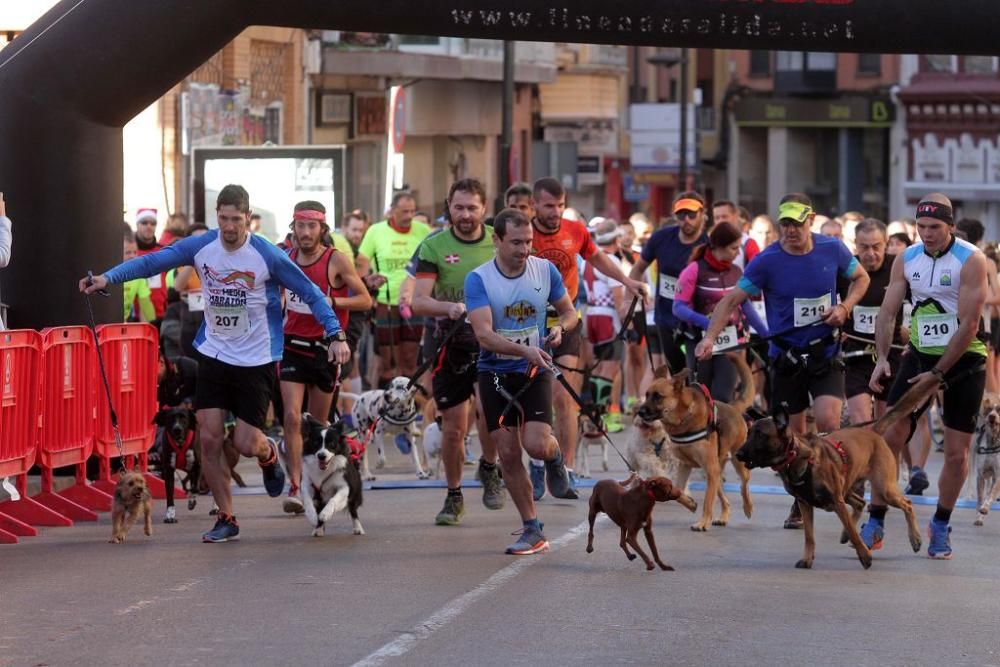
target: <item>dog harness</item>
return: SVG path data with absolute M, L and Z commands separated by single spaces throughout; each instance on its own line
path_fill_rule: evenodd
M 794 444 L 794 438 L 790 440 L 782 461 L 772 467 L 773 470 L 779 473 L 784 471 L 798 458 L 798 454 Z M 833 447 L 840 457 L 843 465 L 843 473 L 846 475 L 849 469 L 849 457 L 841 441 L 834 441 L 824 437 L 822 441 Z M 815 458 L 811 457 L 807 461 L 807 467 L 813 466 L 815 462 Z
M 706 400 L 710 415 L 709 420 L 705 427 L 697 431 L 684 433 L 676 435 L 670 435 L 670 439 L 674 444 L 683 445 L 690 444 L 708 437 L 714 432 L 718 432 L 718 408 L 708 388 L 705 384 L 700 383 L 696 385 L 700 390 Z
M 978 435 L 976 441 L 976 455 L 983 455 L 1000 453 L 1000 440 L 992 440 L 989 445 L 984 445 L 984 439 L 986 435 L 986 428 L 981 426 L 978 430 Z
M 169 432 L 165 431 L 163 432 L 171 448 L 176 454 L 176 460 L 174 468 L 188 473 L 186 456 L 193 443 L 194 437 L 194 430 L 189 430 L 183 443 L 179 443 L 173 439 Z

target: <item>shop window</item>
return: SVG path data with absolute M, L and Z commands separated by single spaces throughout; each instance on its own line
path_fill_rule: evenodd
M 994 56 L 964 56 L 962 59 L 962 72 L 966 74 L 977 75 L 995 75 L 997 71 L 997 58 Z
M 764 50 L 754 50 L 750 52 L 750 65 L 749 74 L 753 77 L 769 77 L 771 73 L 771 52 Z
M 881 74 L 881 54 L 861 53 L 858 57 L 858 66 L 857 73 L 860 75 L 877 76 Z

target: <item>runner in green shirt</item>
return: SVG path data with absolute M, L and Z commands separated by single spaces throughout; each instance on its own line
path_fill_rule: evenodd
M 437 318 L 436 334 L 439 341 L 456 326 L 461 328 L 453 334 L 439 354 L 432 381 L 433 395 L 442 419 L 442 437 L 441 454 L 449 491 L 444 506 L 436 518 L 437 525 L 457 525 L 464 513 L 461 485 L 464 459 L 463 445 L 470 417 L 470 398 L 476 394 L 479 345 L 471 325 L 467 322 L 464 295 L 465 278 L 474 269 L 494 259 L 493 229 L 483 223 L 487 202 L 484 186 L 476 179 L 464 179 L 454 183 L 449 191 L 448 204 L 451 227 L 426 239 L 420 246 L 416 271 L 417 282 L 412 304 L 413 314 Z M 483 503 L 488 509 L 501 509 L 504 504 L 504 494 L 497 465 L 497 450 L 483 421 L 478 427 L 483 456 L 479 462 L 478 476 L 484 488 Z M 481 407 L 476 413 L 483 415 Z
M 380 373 L 380 388 L 387 387 L 390 381 L 398 375 L 411 376 L 416 370 L 418 349 L 423 327 L 401 319 L 398 306 L 399 289 L 406 276 L 405 267 L 419 244 L 431 232 L 428 225 L 412 219 L 417 206 L 411 193 L 401 192 L 393 197 L 389 218 L 373 225 L 367 231 L 358 252 L 369 259 L 376 274 L 384 275 L 387 281 L 380 289 L 377 297 L 376 318 L 377 346 L 381 358 Z
M 155 308 L 151 300 L 151 291 L 146 279 L 137 279 L 123 283 L 124 301 L 124 312 L 123 319 L 127 322 L 132 315 L 134 305 L 136 310 L 136 314 L 141 322 L 150 322 L 156 319 Z M 123 256 L 125 261 L 135 258 L 137 254 L 137 245 L 133 233 L 126 224 L 124 240 Z

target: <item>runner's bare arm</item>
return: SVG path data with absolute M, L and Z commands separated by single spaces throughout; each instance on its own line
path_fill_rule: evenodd
M 958 299 L 958 329 L 947 345 L 944 353 L 934 367 L 945 374 L 965 353 L 977 334 L 988 290 L 986 274 L 986 258 L 982 253 L 976 252 L 963 265 L 960 276 L 961 280 Z
M 896 316 L 906 295 L 907 283 L 904 273 L 904 261 L 902 255 L 898 255 L 895 259 L 891 268 L 890 281 L 877 316 L 875 338 L 878 361 L 887 360 L 889 354 L 896 322 Z
M 641 280 L 647 268 L 649 267 L 650 263 L 640 257 L 638 257 L 630 272 L 629 277 L 635 280 Z
M 420 316 L 445 317 L 455 320 L 459 319 L 465 311 L 465 304 L 442 301 L 435 299 L 431 296 L 436 282 L 436 277 L 422 273 L 417 279 L 411 306 L 414 314 Z
M 867 272 L 859 263 L 856 267 L 854 273 L 849 277 L 850 282 L 847 294 L 841 303 L 845 310 L 844 319 L 849 315 L 854 306 L 863 298 L 868 289 L 870 282 L 870 278 Z M 841 320 L 836 326 L 844 323 Z
M 713 344 L 716 339 L 729 322 L 732 311 L 749 298 L 749 294 L 739 287 L 735 287 L 714 308 L 708 328 L 703 335 L 702 339 L 696 347 L 695 354 L 698 359 L 707 359 L 711 357 Z
M 514 343 L 497 334 L 493 328 L 492 313 L 489 306 L 484 306 L 469 312 L 468 317 L 481 347 L 499 354 L 521 357 L 536 365 L 547 366 L 551 364 L 551 357 L 538 347 L 531 347 Z M 568 303 L 568 296 L 564 297 Z
M 364 311 L 371 308 L 372 299 L 365 285 L 355 270 L 354 264 L 346 254 L 341 252 L 333 252 L 328 266 L 328 279 L 331 285 L 343 281 L 352 292 L 352 296 L 338 299 L 336 305 L 351 311 Z

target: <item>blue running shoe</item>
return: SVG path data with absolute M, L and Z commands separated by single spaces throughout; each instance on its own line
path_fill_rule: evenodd
M 555 498 L 566 499 L 578 499 L 579 495 L 570 478 L 561 453 L 557 458 L 550 461 L 545 462 L 546 479 L 548 483 L 549 491 Z
M 529 462 L 529 469 L 533 492 L 533 499 L 538 502 L 545 494 L 545 469 L 544 465 L 537 465 L 533 462 Z
M 278 449 L 275 441 L 271 438 L 267 438 L 268 444 L 271 450 L 271 456 L 268 463 L 259 463 L 261 468 L 264 486 L 267 492 L 270 497 L 277 497 L 281 495 L 284 489 L 285 481 L 285 474 L 278 460 Z
M 930 484 L 926 471 L 918 467 L 914 467 L 907 487 L 905 491 L 905 495 L 922 495 L 924 490 L 928 488 Z
M 947 560 L 952 558 L 952 549 L 950 543 L 950 536 L 951 528 L 949 524 L 945 523 L 940 523 L 932 519 L 929 524 L 929 533 L 928 558 Z
M 872 551 L 880 550 L 883 546 L 884 532 L 884 527 L 876 520 L 869 518 L 860 531 L 860 537 L 864 544 Z
M 529 555 L 546 551 L 550 546 L 540 529 L 528 528 L 523 528 L 519 531 L 515 531 L 512 535 L 520 535 L 519 539 L 515 543 L 510 545 L 506 548 L 505 553 L 511 555 Z
M 401 453 L 405 455 L 409 455 L 412 449 L 412 445 L 409 434 L 408 432 L 401 432 L 396 435 L 394 439 L 394 443 Z
M 578 477 L 575 471 L 567 469 L 567 471 L 569 478 L 569 488 L 578 495 L 577 487 Z
M 230 541 L 234 541 L 239 539 L 239 525 L 235 517 L 219 512 L 217 520 L 213 529 L 202 535 L 203 542 L 219 543 Z

